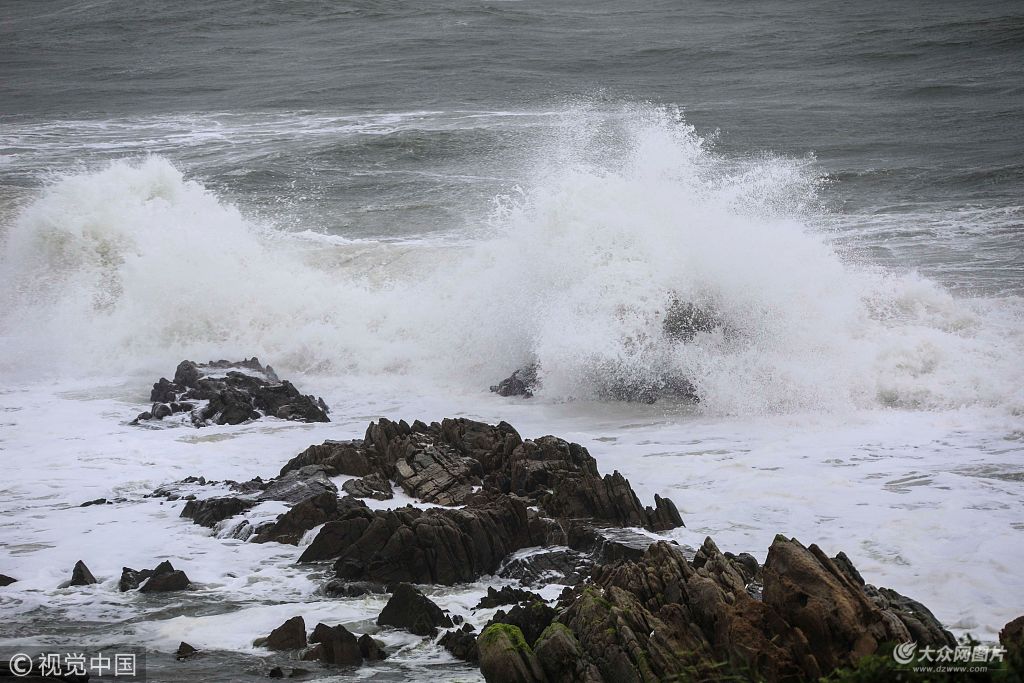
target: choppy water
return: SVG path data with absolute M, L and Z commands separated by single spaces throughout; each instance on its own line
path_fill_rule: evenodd
M 181 359 L 253 355 L 324 390 L 340 427 L 282 429 L 284 441 L 255 429 L 235 441 L 249 444 L 222 476 L 271 472 L 302 446 L 330 435 L 357 435 L 374 416 L 434 419 L 455 413 L 518 420 L 528 437 L 550 432 L 575 438 L 645 491 L 679 499 L 690 528 L 678 540 L 698 545 L 703 532 L 760 556 L 778 530 L 846 552 L 869 574 L 928 603 L 951 627 L 988 635 L 1021 610 L 1000 602 L 1021 559 L 1024 381 L 1024 14 L 1019 3 L 688 3 L 421 2 L 414 5 L 264 0 L 208 3 L 0 2 L 0 371 L 8 388 L 0 446 L 15 471 L 5 495 L 11 521 L 0 535 L 0 572 L 34 576 L 0 606 L 25 622 L 0 635 L 15 646 L 31 632 L 62 638 L 55 582 L 85 548 L 48 532 L 57 518 L 122 531 L 129 511 L 66 507 L 115 489 L 137 496 L 173 477 L 206 473 L 225 446 L 121 427 L 145 399 L 146 384 Z M 280 569 L 290 592 L 272 598 L 229 581 L 222 542 L 148 507 L 138 523 L 156 538 L 172 532 L 175 557 L 194 559 L 222 610 L 262 616 L 220 638 L 229 621 L 179 621 L 151 606 L 103 608 L 97 638 L 145 637 L 169 651 L 186 635 L 224 654 L 252 658 L 247 642 L 303 604 L 322 611 L 309 580 L 291 575 L 286 557 L 251 557 Z M 652 381 L 669 373 L 692 377 L 702 403 L 641 408 L 600 402 L 608 381 Z M 680 345 L 660 332 L 666 304 L 674 296 L 714 306 L 730 330 Z M 534 402 L 501 401 L 483 389 L 520 364 L 540 361 L 546 387 Z M 65 487 L 37 498 L 37 441 Z M 88 562 L 96 574 L 151 560 L 124 550 Z M 414 643 L 410 677 L 451 662 Z M 85 390 L 92 376 L 136 378 L 112 397 Z M 173 463 L 152 455 L 155 447 L 195 455 Z

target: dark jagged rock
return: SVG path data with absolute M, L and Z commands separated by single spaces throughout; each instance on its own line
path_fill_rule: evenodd
M 504 397 L 519 396 L 530 398 L 539 387 L 538 368 L 534 363 L 514 371 L 511 376 L 490 387 L 490 391 Z
M 446 649 L 455 657 L 460 660 L 474 663 L 478 662 L 477 636 L 471 624 L 465 624 L 459 629 L 446 631 L 439 640 L 438 644 Z
M 243 512 L 254 506 L 257 502 L 251 499 L 230 496 L 201 499 L 189 500 L 182 510 L 180 517 L 192 519 L 195 524 L 211 528 L 220 522 Z
M 319 445 L 312 445 L 290 460 L 282 469 L 280 474 L 284 477 L 288 472 L 310 465 L 322 465 L 330 477 L 342 475 L 362 477 L 378 471 L 375 458 L 367 452 L 362 440 L 357 440 L 341 442 L 328 440 Z
M 329 627 L 321 623 L 315 627 L 311 641 L 319 644 L 319 660 L 325 663 L 340 666 L 357 666 L 361 664 L 363 659 L 357 638 L 342 625 Z
M 276 679 L 280 678 L 284 678 L 284 673 L 283 669 L 279 666 L 274 666 L 269 672 L 267 677 Z
M 342 489 L 351 496 L 358 498 L 371 498 L 382 501 L 392 499 L 394 494 L 391 484 L 381 473 L 373 473 L 364 477 L 348 480 L 343 484 Z
M 95 505 L 104 505 L 108 502 L 106 498 L 98 498 L 93 500 L 87 501 L 81 504 L 80 507 L 87 507 Z
M 367 661 L 383 661 L 387 656 L 383 649 L 383 645 L 374 639 L 368 634 L 364 634 L 359 637 L 357 642 L 362 658 Z
M 736 555 L 726 552 L 725 555 L 734 565 L 743 576 L 748 584 L 758 578 L 760 574 L 760 566 L 757 560 L 753 556 L 748 553 L 740 553 Z
M 80 586 L 96 584 L 96 579 L 83 561 L 79 560 L 74 566 L 69 586 Z
M 656 495 L 654 507 L 643 508 L 626 479 L 617 473 L 600 477 L 594 460 L 584 447 L 549 436 L 526 442 L 506 423 L 494 426 L 463 419 L 441 421 L 430 425 L 382 419 L 370 425 L 363 440 L 327 443 L 309 448 L 291 460 L 282 470 L 283 474 L 311 465 L 321 465 L 328 476 L 345 475 L 364 477 L 375 474 L 383 480 L 393 479 L 410 495 L 425 501 L 447 505 L 463 505 L 479 490 L 509 493 L 530 499 L 551 517 L 592 519 L 606 523 L 666 530 L 683 525 L 677 509 L 671 501 Z M 350 491 L 359 493 L 360 483 L 351 483 Z
M 576 550 L 600 551 L 601 560 L 609 559 L 608 550 L 629 547 L 617 541 L 610 542 L 594 531 L 592 523 L 666 529 L 683 523 L 671 501 L 656 496 L 654 507 L 643 508 L 628 482 L 619 473 L 600 477 L 595 461 L 583 447 L 550 436 L 524 442 L 512 427 L 504 423 L 494 426 L 462 419 L 431 423 L 380 420 L 370 425 L 363 440 L 327 443 L 307 449 L 282 468 L 286 476 L 320 466 L 326 475 L 378 476 L 384 479 L 393 478 L 409 493 L 431 502 L 464 505 L 463 510 L 403 508 L 389 511 L 347 510 L 327 522 L 299 559 L 305 562 L 338 558 L 334 566 L 340 579 L 449 584 L 471 580 L 497 570 L 508 554 L 525 547 L 562 544 L 586 535 L 566 528 L 576 526 L 586 529 L 590 538 L 568 544 Z M 644 538 L 644 544 L 635 551 L 639 557 L 651 540 Z M 580 580 L 575 562 L 570 581 Z M 531 503 L 540 509 L 537 513 L 526 511 Z
M 12 577 L 6 575 L 0 574 L 0 587 L 8 586 L 18 581 Z
M 273 650 L 297 650 L 307 647 L 307 642 L 305 622 L 301 616 L 297 616 L 288 620 L 271 632 L 265 639 L 261 639 L 255 644 Z
M 293 470 L 270 481 L 259 495 L 259 500 L 276 500 L 294 504 L 299 503 L 324 493 L 330 493 L 337 496 L 337 486 L 329 479 L 329 475 L 324 467 L 312 465 Z
M 543 670 L 535 654 L 517 627 L 504 624 L 493 624 L 482 631 L 477 641 L 478 654 L 481 671 L 488 683 L 544 683 L 545 679 Z
M 998 635 L 1000 644 L 1008 650 L 1024 654 L 1024 614 L 1008 622 L 1000 631 Z
M 260 530 L 252 542 L 261 543 L 272 541 L 294 545 L 298 544 L 306 532 L 336 517 L 338 513 L 338 499 L 334 493 L 324 492 L 297 504 L 285 513 L 279 516 L 275 522 L 269 526 Z
M 480 599 L 474 609 L 491 608 L 506 605 L 511 605 L 523 602 L 529 602 L 542 599 L 539 595 L 535 593 L 510 586 L 503 586 L 500 590 L 496 590 L 492 587 L 488 587 L 486 595 Z
M 623 680 L 698 680 L 734 676 L 770 681 L 814 681 L 842 666 L 849 666 L 863 656 L 877 653 L 884 643 L 909 642 L 913 630 L 935 649 L 947 643 L 947 635 L 923 607 L 896 593 L 864 586 L 849 560 L 836 564 L 815 547 L 778 537 L 759 573 L 756 560 L 725 555 L 707 538 L 690 563 L 677 546 L 662 542 L 651 545 L 641 559 L 625 559 L 595 567 L 591 584 L 563 594 L 557 619 L 532 645 L 547 680 L 608 682 Z M 764 601 L 755 600 L 745 588 L 751 576 L 759 574 L 764 580 Z
M 889 612 L 895 615 L 909 632 L 912 640 L 922 646 L 929 645 L 936 647 L 946 646 L 955 648 L 957 644 L 955 637 L 945 629 L 928 608 L 916 601 L 888 588 L 865 585 L 864 590 L 869 599 L 884 613 Z
M 499 610 L 488 624 L 506 624 L 518 627 L 526 642 L 532 646 L 539 637 L 547 628 L 556 616 L 556 610 L 540 599 L 536 599 L 523 604 L 514 605 L 508 612 Z
M 339 598 L 351 598 L 374 594 L 382 594 L 387 592 L 386 588 L 383 584 L 363 581 L 359 582 L 352 582 L 333 579 L 326 583 L 322 589 L 324 594 L 330 597 Z
M 799 629 L 805 635 L 820 669 L 825 672 L 854 664 L 859 658 L 876 652 L 882 643 L 896 643 L 910 641 L 910 633 L 900 620 L 890 613 L 884 613 L 871 602 L 861 586 L 853 581 L 815 545 L 806 548 L 794 540 L 777 537 L 770 549 L 763 569 L 764 583 L 763 599 L 765 604 L 775 609 L 786 622 Z
M 393 594 L 377 619 L 378 626 L 390 626 L 407 630 L 416 635 L 426 636 L 436 634 L 438 627 L 453 627 L 452 621 L 436 604 L 408 583 L 401 583 L 394 587 Z
M 177 660 L 182 660 L 190 658 L 198 654 L 198 650 L 186 642 L 182 641 L 178 647 L 175 656 Z
M 137 589 L 141 584 L 153 575 L 153 570 L 136 570 L 127 567 L 123 567 L 121 576 L 118 586 L 120 592 L 125 592 L 129 590 Z
M 169 561 L 163 561 L 153 570 L 152 574 L 138 590 L 142 593 L 166 592 L 186 590 L 191 587 L 190 581 L 185 573 L 180 570 L 175 570 Z
M 410 442 L 407 446 L 410 452 L 403 458 L 398 458 L 394 464 L 394 477 L 396 482 L 408 494 L 423 501 L 445 505 L 462 504 L 480 483 L 480 465 L 476 460 L 459 455 L 454 449 L 441 447 L 420 435 L 406 437 Z
M 537 544 L 531 536 L 527 511 L 522 502 L 500 495 L 466 509 L 428 509 L 404 508 L 391 511 L 353 511 L 339 521 L 327 523 L 299 560 L 337 557 L 334 567 L 339 578 L 349 580 L 453 584 L 472 580 L 495 571 L 505 557 L 519 548 Z
M 328 422 L 327 407 L 322 399 L 303 395 L 290 382 L 280 380 L 270 366 L 263 367 L 255 357 L 241 362 L 217 361 L 202 365 L 183 360 L 177 367 L 173 381 L 162 378 L 153 385 L 150 398 L 153 404 L 150 410 L 139 415 L 134 422 L 165 419 L 175 414 L 189 412 L 192 424 L 198 427 L 214 424 L 238 424 L 266 416 L 305 422 Z
M 589 572 L 594 563 L 593 556 L 567 548 L 556 548 L 548 551 L 538 551 L 522 556 L 514 556 L 505 562 L 497 572 L 498 577 L 517 580 L 527 586 L 533 586 L 550 584 L 575 585 L 582 581 Z
M 655 494 L 655 508 L 647 507 L 645 509 L 647 521 L 646 527 L 653 531 L 665 531 L 680 527 L 685 525 L 675 505 L 671 500 Z
M 538 662 L 549 681 L 602 681 L 592 664 L 588 663 L 580 644 L 571 630 L 563 624 L 554 621 L 539 637 L 534 648 Z

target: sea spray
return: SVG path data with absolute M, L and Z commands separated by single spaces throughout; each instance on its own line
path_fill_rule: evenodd
M 877 406 L 941 408 L 970 404 L 1021 406 L 1022 305 L 1018 299 L 956 299 L 922 276 L 890 274 L 845 260 L 818 225 L 813 161 L 768 157 L 723 158 L 673 111 L 630 105 L 609 114 L 585 108 L 566 116 L 557 136 L 538 141 L 535 166 L 518 191 L 502 197 L 491 221 L 468 243 L 350 242 L 287 234 L 252 220 L 159 157 L 117 161 L 99 170 L 65 175 L 49 185 L 6 228 L 0 266 L 4 373 L 119 371 L 161 368 L 180 359 L 260 355 L 286 370 L 372 375 L 397 374 L 483 389 L 524 363 L 539 363 L 544 384 L 539 400 L 592 399 L 614 395 L 615 385 L 655 386 L 677 376 L 695 385 L 703 412 L 740 415 Z M 673 300 L 691 302 L 714 310 L 722 325 L 681 341 L 665 333 L 664 319 Z

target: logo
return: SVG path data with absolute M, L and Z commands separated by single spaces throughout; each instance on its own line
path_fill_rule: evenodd
M 893 657 L 895 661 L 901 664 L 908 664 L 914 659 L 917 646 L 917 642 L 907 642 L 896 646 L 893 652 Z
M 19 653 L 12 656 L 9 661 L 9 668 L 12 674 L 16 677 L 23 677 L 28 675 L 32 672 L 33 662 L 31 656 L 23 653 Z

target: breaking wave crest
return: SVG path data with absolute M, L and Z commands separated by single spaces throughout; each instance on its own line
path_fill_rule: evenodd
M 50 184 L 6 226 L 0 260 L 3 372 L 165 369 L 179 359 L 258 355 L 283 368 L 307 372 L 417 375 L 482 388 L 527 363 L 538 362 L 547 399 L 613 396 L 616 385 L 658 387 L 682 377 L 695 387 L 702 410 L 715 414 L 755 414 L 886 405 L 929 409 L 981 404 L 1021 409 L 1023 308 L 1019 299 L 958 299 L 920 275 L 896 275 L 848 261 L 818 229 L 813 163 L 776 158 L 730 159 L 719 155 L 674 112 L 648 107 L 629 107 L 610 115 L 584 111 L 568 116 L 557 139 L 543 141 L 529 182 L 499 200 L 491 221 L 461 243 L 362 241 L 283 232 L 258 224 L 159 157 L 115 162 L 97 171 L 65 175 Z M 673 301 L 705 310 L 714 323 L 681 337 L 664 325 Z

